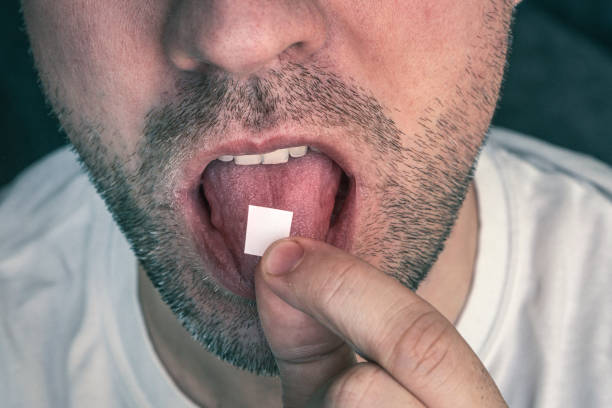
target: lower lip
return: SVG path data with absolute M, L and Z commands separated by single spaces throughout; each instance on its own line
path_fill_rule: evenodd
M 210 267 L 210 277 L 215 280 L 220 287 L 234 294 L 251 300 L 255 299 L 254 281 L 252 275 L 253 271 L 246 273 L 251 275 L 245 279 L 238 269 L 236 264 L 220 233 L 211 224 L 209 210 L 205 207 L 199 184 L 189 192 L 186 202 L 185 213 L 185 220 L 190 228 L 197 249 L 204 263 Z M 348 252 L 352 244 L 353 227 L 356 211 L 356 184 L 354 178 L 349 175 L 349 192 L 337 217 L 327 234 L 325 241 L 329 244 Z

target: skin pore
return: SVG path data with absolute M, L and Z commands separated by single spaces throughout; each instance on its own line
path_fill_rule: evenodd
M 274 400 L 276 380 L 254 376 L 217 360 L 212 353 L 235 366 L 260 374 L 276 374 L 276 368 L 259 323 L 255 303 L 232 294 L 212 277 L 220 264 L 203 242 L 189 200 L 206 164 L 222 153 L 221 146 L 249 142 L 259 147 L 274 137 L 315 142 L 340 155 L 354 177 L 356 209 L 347 251 L 392 276 L 427 299 L 452 322 L 459 315 L 470 287 L 477 242 L 478 218 L 472 172 L 495 107 L 504 69 L 514 2 L 502 0 L 325 1 L 107 0 L 23 0 L 23 13 L 44 90 L 91 179 L 140 260 L 139 296 L 149 332 L 158 354 L 179 387 L 195 400 L 213 406 L 229 394 L 220 391 L 253 382 L 253 391 L 269 390 Z

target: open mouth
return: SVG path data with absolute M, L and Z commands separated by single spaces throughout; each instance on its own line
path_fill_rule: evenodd
M 345 250 L 350 248 L 350 241 L 355 212 L 355 179 L 335 160 L 323 149 L 302 145 L 246 154 L 223 154 L 211 161 L 201 173 L 196 193 L 192 194 L 191 213 L 196 217 L 193 232 L 199 249 L 208 262 L 212 262 L 212 276 L 222 287 L 242 297 L 254 299 L 254 271 L 260 257 L 244 254 L 248 206 L 253 205 L 292 211 L 293 219 L 290 235 L 318 239 Z

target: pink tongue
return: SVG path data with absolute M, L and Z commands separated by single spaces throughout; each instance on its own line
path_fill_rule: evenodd
M 310 153 L 298 159 L 291 158 L 285 164 L 240 166 L 230 162 L 213 161 L 206 169 L 202 179 L 205 195 L 210 205 L 212 225 L 219 231 L 236 262 L 239 272 L 247 281 L 252 282 L 253 273 L 259 257 L 244 254 L 248 204 L 292 211 L 293 217 L 291 236 L 297 235 L 321 240 L 325 240 L 341 176 L 341 169 L 324 154 Z

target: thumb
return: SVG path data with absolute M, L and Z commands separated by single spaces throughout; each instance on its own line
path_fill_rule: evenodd
M 258 312 L 264 332 L 280 371 L 283 395 L 283 406 L 289 408 L 304 407 L 312 395 L 330 380 L 355 363 L 353 350 L 339 337 L 308 315 L 285 302 L 271 290 L 262 274 L 289 270 L 300 261 L 304 251 L 301 246 L 290 240 L 276 242 L 269 248 L 259 264 L 255 276 L 255 286 Z

